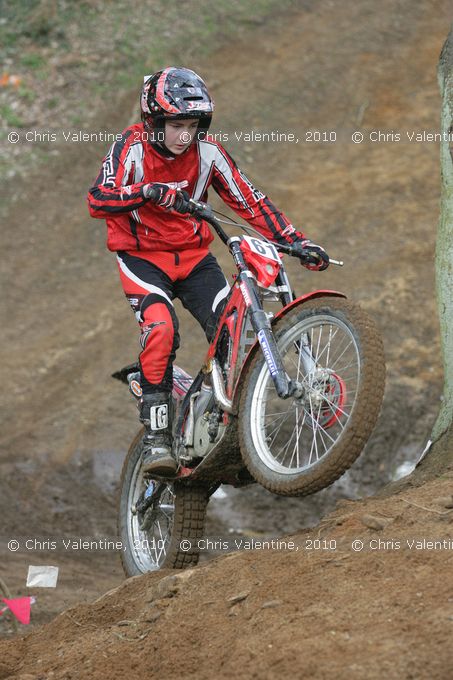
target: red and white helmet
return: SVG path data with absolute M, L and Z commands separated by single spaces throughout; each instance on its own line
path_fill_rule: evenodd
M 150 133 L 163 131 L 165 119 L 182 119 L 193 118 L 198 119 L 197 139 L 203 139 L 211 123 L 214 104 L 207 90 L 205 83 L 196 73 L 189 69 L 174 67 L 169 67 L 152 75 L 145 77 L 140 99 L 141 107 L 141 117 L 146 131 Z

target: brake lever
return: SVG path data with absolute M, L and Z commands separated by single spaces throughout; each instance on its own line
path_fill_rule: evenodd
M 340 267 L 344 266 L 344 262 L 339 260 L 334 259 L 329 257 L 329 264 L 335 265 Z M 287 247 L 279 245 L 278 249 L 289 254 L 294 255 L 294 253 L 291 248 L 291 246 Z M 299 257 L 301 256 L 297 254 L 294 256 Z
M 191 207 L 190 214 L 202 217 L 208 217 L 208 218 L 212 216 L 212 209 L 210 205 L 206 203 L 199 201 L 193 200 L 195 199 L 189 198 L 188 203 Z
M 344 262 L 329 257 L 329 264 L 335 265 L 340 267 L 344 266 Z M 311 262 L 310 261 L 307 257 L 307 262 Z

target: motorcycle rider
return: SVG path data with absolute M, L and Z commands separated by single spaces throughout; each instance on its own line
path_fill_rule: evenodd
M 169 477 L 176 473 L 177 465 L 172 455 L 172 415 L 171 410 L 172 366 L 179 343 L 178 324 L 172 300 L 177 296 L 201 325 L 210 341 L 229 290 L 229 284 L 208 247 L 214 237 L 205 221 L 187 213 L 187 198 L 206 201 L 208 187 L 212 186 L 228 206 L 270 240 L 293 245 L 300 253 L 311 256 L 307 268 L 322 270 L 330 264 L 327 253 L 296 230 L 265 194 L 255 188 L 221 144 L 207 134 L 211 122 L 214 105 L 203 80 L 194 72 L 186 68 L 169 67 L 145 78 L 140 100 L 142 121 L 125 129 L 120 140 L 113 144 L 105 157 L 99 175 L 87 196 L 91 217 L 107 219 L 107 248 L 116 252 L 121 284 L 141 327 L 139 364 L 142 395 L 140 402 L 140 419 L 146 428 L 143 443 L 143 471 Z

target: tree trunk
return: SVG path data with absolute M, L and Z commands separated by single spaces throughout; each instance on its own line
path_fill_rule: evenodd
M 438 80 L 442 98 L 440 155 L 441 165 L 441 201 L 436 250 L 436 287 L 441 336 L 441 344 L 444 372 L 444 385 L 442 402 L 439 414 L 431 435 L 432 445 L 429 451 L 414 473 L 412 481 L 424 481 L 441 473 L 452 466 L 453 460 L 453 25 L 443 47 L 438 64 Z

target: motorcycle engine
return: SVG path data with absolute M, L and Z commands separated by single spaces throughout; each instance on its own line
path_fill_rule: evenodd
M 212 414 L 218 420 L 215 414 L 205 413 L 196 420 L 194 431 L 194 451 L 196 455 L 202 457 L 206 456 L 219 440 L 225 427 L 222 423 L 217 422 L 213 432 Z

